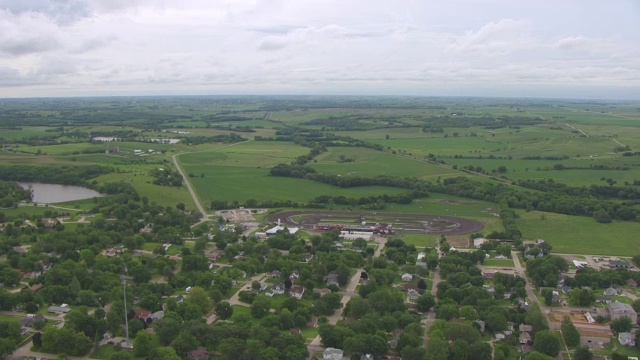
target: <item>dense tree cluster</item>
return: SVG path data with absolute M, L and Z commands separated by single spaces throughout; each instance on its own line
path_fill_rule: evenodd
M 29 165 L 15 165 L 11 166 L 4 166 L 0 167 L 0 179 L 12 181 L 41 182 L 68 185 L 88 185 L 87 180 L 113 171 L 111 168 L 97 165 L 85 166 L 53 165 L 27 166 Z
M 151 176 L 154 178 L 153 183 L 157 185 L 168 186 L 173 186 L 178 187 L 182 186 L 183 178 L 178 172 L 166 167 L 161 168 L 156 168 L 150 172 Z
M 29 189 L 24 189 L 16 183 L 12 181 L 4 181 L 0 180 L 0 208 L 5 208 L 16 207 L 19 202 L 24 201 L 31 201 L 31 193 Z M 4 221 L 3 215 L 0 215 L 0 222 Z

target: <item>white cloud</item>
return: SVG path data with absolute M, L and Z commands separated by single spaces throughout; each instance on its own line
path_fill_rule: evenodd
M 326 1 L 197 0 L 171 1 L 142 0 L 0 0 L 0 96 L 25 96 L 50 92 L 79 95 L 113 93 L 287 93 L 355 93 L 449 95 L 513 94 L 514 83 L 531 97 L 570 87 L 579 93 L 581 84 L 586 83 L 595 88 L 603 85 L 602 97 L 607 96 L 612 85 L 624 89 L 640 89 L 640 25 L 625 20 L 623 7 L 618 21 L 601 18 L 598 11 L 585 11 L 579 4 L 567 5 L 558 14 L 542 11 L 530 4 L 520 9 L 505 0 L 489 4 L 465 4 L 466 12 L 458 6 L 410 1 L 400 6 L 382 0 Z M 582 10 L 580 21 L 567 19 L 574 10 Z M 618 27 L 619 31 L 612 35 L 606 25 Z M 629 94 L 638 98 L 639 91 Z

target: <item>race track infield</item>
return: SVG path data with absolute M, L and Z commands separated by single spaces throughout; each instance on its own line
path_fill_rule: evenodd
M 269 216 L 269 221 L 276 223 L 280 220 L 281 224 L 312 229 L 319 224 L 326 224 L 352 226 L 363 226 L 367 227 L 390 224 L 395 231 L 402 233 L 417 233 L 451 235 L 461 235 L 479 232 L 484 228 L 483 224 L 477 221 L 458 217 L 430 215 L 365 212 L 333 211 L 319 211 L 308 210 L 304 211 L 289 211 L 276 213 Z

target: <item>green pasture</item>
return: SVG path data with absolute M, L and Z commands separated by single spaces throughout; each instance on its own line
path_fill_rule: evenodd
M 163 186 L 152 184 L 153 178 L 149 175 L 149 171 L 157 166 L 137 166 L 129 172 L 115 172 L 99 176 L 94 179 L 99 183 L 118 182 L 130 183 L 133 186 L 141 197 L 147 197 L 150 202 L 155 202 L 158 204 L 166 206 L 174 206 L 178 203 L 184 203 L 188 209 L 195 209 L 195 206 L 184 184 L 180 187 Z
M 619 186 L 627 182 L 632 183 L 640 177 L 640 162 L 633 157 L 620 157 L 616 158 L 604 157 L 594 157 L 574 158 L 563 160 L 538 160 L 506 159 L 456 159 L 450 158 L 442 159 L 448 164 L 457 165 L 459 169 L 469 166 L 480 167 L 492 175 L 503 176 L 513 180 L 542 180 L 549 179 L 572 186 L 581 186 L 594 184 L 607 185 L 603 178 L 611 178 L 617 181 Z M 600 165 L 611 167 L 629 168 L 627 170 L 599 170 L 589 169 Z M 553 170 L 555 164 L 561 164 L 566 167 L 573 167 L 578 169 Z M 495 174 L 491 172 L 501 166 L 507 167 L 507 172 L 502 174 L 498 173 Z
M 47 129 L 51 129 L 49 127 L 41 126 L 31 126 L 29 127 L 24 127 L 21 129 L 6 129 L 2 128 L 0 134 L 0 138 L 8 139 L 9 141 L 18 139 L 34 137 L 51 136 L 59 135 L 61 132 L 46 132 Z
M 521 213 L 517 223 L 526 240 L 543 239 L 553 246 L 553 252 L 560 253 L 623 256 L 635 255 L 634 251 L 639 248 L 640 242 L 637 235 L 640 225 L 636 222 L 627 222 L 617 221 L 607 224 L 600 224 L 590 217 L 584 217 L 533 211 Z
M 386 194 L 390 195 L 404 193 L 403 189 L 387 187 L 375 187 L 339 188 L 324 184 L 302 179 L 269 176 L 269 169 L 228 166 L 212 166 L 206 167 L 183 165 L 186 173 L 193 173 L 197 175 L 190 179 L 205 207 L 213 200 L 244 201 L 250 199 L 263 200 L 289 200 L 301 202 L 308 202 L 320 195 L 328 195 L 352 197 L 359 197 Z
M 206 169 L 216 166 L 222 166 L 264 168 L 269 168 L 281 163 L 289 163 L 297 157 L 308 153 L 310 149 L 288 142 L 270 142 L 252 141 L 235 145 L 215 149 L 183 154 L 178 156 L 181 165 L 188 169 L 195 174 L 201 173 L 200 169 Z
M 319 172 L 328 174 L 351 175 L 370 177 L 382 174 L 386 175 L 402 177 L 415 177 L 427 179 L 432 178 L 465 175 L 464 173 L 434 164 L 419 161 L 388 153 L 362 148 L 337 147 L 333 148 L 329 148 L 329 151 L 318 156 L 316 160 L 309 165 Z M 339 162 L 341 156 L 354 160 L 350 162 Z

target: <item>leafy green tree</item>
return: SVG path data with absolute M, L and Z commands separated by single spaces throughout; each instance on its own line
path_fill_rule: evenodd
M 631 318 L 626 316 L 622 316 L 615 319 L 610 322 L 610 327 L 614 332 L 618 334 L 621 332 L 629 332 L 633 328 L 633 324 Z
M 569 316 L 565 316 L 562 321 L 561 326 L 561 331 L 567 346 L 574 347 L 580 345 L 580 334 L 571 320 Z
M 471 323 L 462 323 L 452 322 L 448 324 L 444 334 L 446 339 L 452 341 L 456 341 L 463 340 L 467 342 L 467 344 L 472 344 L 480 340 L 481 335 L 478 329 L 471 325 Z
M 181 360 L 181 359 L 173 348 L 169 347 L 158 347 L 154 349 L 153 349 L 150 354 L 149 356 L 149 360 Z
M 1 320 L 0 323 L 0 338 L 4 338 L 11 339 L 17 341 L 21 338 L 21 333 L 19 323 L 12 321 Z
M 424 313 L 430 311 L 430 310 L 435 304 L 435 299 L 431 293 L 430 292 L 426 292 L 420 296 L 416 301 L 416 308 L 420 311 Z
M 491 360 L 493 356 L 493 352 L 491 347 L 488 343 L 484 342 L 477 342 L 470 345 L 469 354 L 472 354 L 474 360 Z
M 365 347 L 367 350 L 367 352 L 377 357 L 387 352 L 389 348 L 388 343 L 383 337 L 377 335 L 373 335 L 368 337 L 365 342 Z
M 426 356 L 426 351 L 424 348 L 420 347 L 415 347 L 407 346 L 402 349 L 400 353 L 403 360 L 424 360 Z
M 142 297 L 137 305 L 152 312 L 154 312 L 158 311 L 162 309 L 161 300 L 156 294 L 151 293 Z
M 557 335 L 553 332 L 549 330 L 543 330 L 536 333 L 533 345 L 535 350 L 542 353 L 552 357 L 556 357 L 560 352 L 561 344 L 560 340 Z
M 153 326 L 158 337 L 162 345 L 169 345 L 173 339 L 175 339 L 179 334 L 181 330 L 181 325 L 179 321 L 172 317 L 165 316 L 165 318 L 157 320 L 153 322 Z
M 222 301 L 215 305 L 215 312 L 218 318 L 225 320 L 230 319 L 233 314 L 233 308 L 229 303 L 225 301 Z
M 152 349 L 158 346 L 157 342 L 155 341 L 155 337 L 151 334 L 145 331 L 139 331 L 136 336 L 134 340 L 134 353 L 136 357 L 148 357 Z
M 470 354 L 469 351 L 469 345 L 466 341 L 462 340 L 456 340 L 451 350 L 451 354 L 450 358 L 453 360 L 466 360 L 468 359 Z
M 64 326 L 62 329 L 52 329 L 43 334 L 42 339 L 43 348 L 46 352 L 55 353 L 53 354 L 67 353 L 73 356 L 84 356 L 93 346 L 93 341 L 85 335 L 81 333 L 77 333 L 71 329 Z
M 73 296 L 78 297 L 79 292 L 82 290 L 81 285 L 79 281 L 75 275 L 72 279 L 71 283 L 69 285 L 69 289 Z
M 430 336 L 427 346 L 427 360 L 448 360 L 450 351 L 449 344 L 443 337 L 439 336 Z
M 194 349 L 200 345 L 200 343 L 194 336 L 187 332 L 181 332 L 179 336 L 171 342 L 171 347 L 175 350 L 178 355 L 185 357 L 188 351 L 190 351 Z
M 15 340 L 8 338 L 0 338 L 0 356 L 1 354 L 3 358 L 10 354 L 14 352 L 17 348 L 17 343 Z
M 533 329 L 533 333 L 537 333 L 538 331 L 545 330 L 549 328 L 547 322 L 546 316 L 536 307 L 534 307 L 525 315 L 525 323 L 532 325 Z
M 92 250 L 88 249 L 84 249 L 80 251 L 80 256 L 87 266 L 88 268 L 92 268 L 95 264 L 96 262 L 96 258 L 95 254 Z
M 458 308 L 458 305 L 455 303 L 440 303 L 438 307 L 437 308 L 437 318 L 439 319 L 450 320 L 459 316 Z
M 575 354 L 576 360 L 592 360 L 593 358 L 593 354 L 589 348 L 590 347 L 584 346 L 580 346 L 575 349 Z
M 198 306 L 203 314 L 206 314 L 210 310 L 211 306 L 211 301 L 207 293 L 203 288 L 199 287 L 193 287 L 186 298 L 185 302 Z
M 270 299 L 266 296 L 261 294 L 257 296 L 253 301 L 251 308 L 251 313 L 253 317 L 258 319 L 263 317 L 268 314 L 270 309 L 271 305 Z

